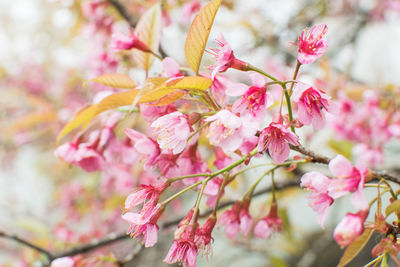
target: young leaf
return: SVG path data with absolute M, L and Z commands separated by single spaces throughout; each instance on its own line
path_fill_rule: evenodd
M 65 136 L 72 131 L 77 128 L 81 126 L 86 127 L 92 119 L 96 117 L 99 114 L 107 110 L 122 106 L 131 105 L 136 96 L 139 90 L 130 90 L 125 92 L 117 93 L 113 94 L 103 99 L 102 101 L 95 105 L 90 106 L 77 114 L 73 120 L 66 124 L 59 134 L 57 138 L 57 144 Z
M 187 36 L 184 49 L 185 51 L 185 56 L 189 66 L 197 75 L 200 65 L 201 61 L 205 48 L 211 29 L 214 19 L 221 3 L 221 0 L 212 0 L 200 10 L 199 14 L 197 14 L 192 23 Z
M 362 235 L 361 235 L 347 247 L 339 263 L 338 267 L 343 267 L 349 263 L 360 253 L 363 248 L 367 243 L 371 237 L 374 231 L 374 229 L 370 228 L 366 228 L 363 233 Z
M 185 95 L 187 94 L 187 92 L 179 91 L 175 91 L 161 98 L 153 103 L 152 103 L 148 105 L 155 106 L 161 106 L 170 104 L 177 100 L 181 98 Z
M 145 12 L 139 21 L 135 29 L 135 34 L 139 35 L 139 39 L 149 47 L 153 52 L 157 53 L 158 51 L 160 39 L 161 29 L 161 9 L 160 4 L 156 4 Z M 135 61 L 139 67 L 147 71 L 151 66 L 154 60 L 154 55 L 135 49 L 132 52 Z
M 135 87 L 136 86 L 134 81 L 127 75 L 123 74 L 114 73 L 112 74 L 104 74 L 89 81 L 92 81 L 108 86 L 115 88 L 126 89 L 131 89 Z
M 397 200 L 393 202 L 389 205 L 386 207 L 385 211 L 386 217 L 390 215 L 391 213 L 395 212 L 399 212 L 400 210 L 400 199 Z

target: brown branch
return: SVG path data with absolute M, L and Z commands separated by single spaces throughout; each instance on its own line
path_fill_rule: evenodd
M 290 145 L 291 150 L 292 150 L 296 151 L 304 155 L 309 157 L 311 161 L 312 162 L 316 163 L 329 164 L 329 163 L 331 159 L 327 157 L 316 153 L 307 149 L 300 145 L 301 146 L 296 146 Z M 385 180 L 394 182 L 398 184 L 400 184 L 400 178 L 393 176 L 389 174 L 385 171 L 375 171 L 371 170 L 372 172 L 372 178 L 376 180 L 385 179 Z
M 137 21 L 133 19 L 131 15 L 127 12 L 124 6 L 117 0 L 107 0 L 110 5 L 114 7 L 123 18 L 129 23 L 131 27 L 135 28 L 137 23 Z
M 53 254 L 50 254 L 50 261 L 61 257 L 72 256 L 88 252 L 104 246 L 112 244 L 130 238 L 130 236 L 125 233 L 121 233 L 117 234 L 110 234 L 104 239 L 92 242 L 91 243 L 76 247 L 69 250 Z M 298 186 L 298 181 L 290 180 L 276 185 L 276 190 L 282 190 L 291 187 Z M 185 217 L 181 217 L 176 219 L 168 221 L 160 225 L 160 229 L 165 229 L 177 225 Z M 267 193 L 271 191 L 271 187 L 268 187 L 253 194 L 253 198 Z M 221 203 L 218 207 L 218 210 L 234 204 L 235 201 L 226 201 L 228 202 Z M 211 214 L 213 209 L 208 209 L 199 216 L 205 217 Z
M 9 239 L 7 240 L 12 240 L 20 244 L 30 248 L 37 251 L 38 252 L 43 254 L 49 259 L 53 258 L 51 252 L 48 251 L 34 244 L 15 235 L 6 234 L 5 232 L 0 231 L 0 238 Z

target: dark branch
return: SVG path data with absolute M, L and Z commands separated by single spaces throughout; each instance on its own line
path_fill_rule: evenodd
M 327 157 L 316 153 L 307 149 L 300 145 L 301 146 L 294 146 L 290 146 L 291 149 L 300 153 L 310 158 L 311 162 L 326 164 L 330 164 L 329 163 L 331 159 Z M 400 184 L 400 178 L 388 174 L 384 171 L 372 171 L 372 178 L 376 180 L 385 179 L 385 180 L 395 182 L 395 183 Z
M 136 27 L 137 22 L 133 19 L 131 15 L 127 12 L 123 5 L 117 0 L 107 0 L 110 5 L 114 7 L 123 18 L 129 23 L 132 28 Z
M 15 235 L 10 235 L 0 231 L 0 237 L 3 238 L 10 240 L 12 240 L 20 244 L 30 248 L 39 252 L 43 254 L 49 259 L 53 258 L 52 257 L 51 253 L 48 251 L 38 246 L 33 244 L 30 242 L 26 240 L 22 239 Z
M 51 260 L 62 257 L 78 255 L 79 254 L 86 253 L 90 251 L 94 250 L 100 247 L 112 244 L 122 240 L 128 239 L 131 237 L 125 233 L 120 233 L 118 234 L 110 234 L 104 239 L 80 246 L 74 248 L 69 250 L 53 254 L 50 258 Z M 279 183 L 275 186 L 277 190 L 282 190 L 291 187 L 298 186 L 298 181 L 285 181 L 287 182 Z M 184 217 L 180 217 L 180 218 L 165 222 L 165 223 L 161 224 L 160 229 L 165 229 L 178 224 Z M 271 191 L 271 187 L 268 187 L 253 194 L 253 198 L 267 193 Z M 221 209 L 231 205 L 236 201 L 227 201 L 219 205 L 218 209 Z M 208 209 L 199 216 L 203 217 L 207 216 L 211 214 L 213 209 Z

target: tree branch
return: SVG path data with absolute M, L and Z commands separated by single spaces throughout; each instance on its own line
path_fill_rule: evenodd
M 126 11 L 125 7 L 117 0 L 107 0 L 110 5 L 114 7 L 123 18 L 129 23 L 131 27 L 135 28 L 137 23 L 137 21 L 132 18 L 130 14 Z
M 80 246 L 67 250 L 55 253 L 52 253 L 44 249 L 18 237 L 13 235 L 9 235 L 3 232 L 0 232 L 0 237 L 7 239 L 13 240 L 21 244 L 39 252 L 45 255 L 50 264 L 54 260 L 58 258 L 77 255 L 89 252 L 98 248 L 118 242 L 130 238 L 130 236 L 125 233 L 113 233 L 109 234 L 106 238 L 99 240 L 95 240 L 87 244 Z M 298 186 L 298 181 L 294 180 L 283 182 L 276 185 L 276 190 L 282 190 L 291 187 Z M 178 224 L 184 217 L 181 217 L 176 219 L 168 221 L 160 225 L 160 229 L 165 229 Z M 271 187 L 268 187 L 253 194 L 253 198 L 267 193 L 271 191 Z M 235 201 L 227 201 L 222 203 L 218 206 L 218 210 L 234 204 Z M 211 214 L 213 209 L 209 209 L 199 215 L 202 217 L 205 217 Z
M 306 156 L 310 157 L 311 162 L 318 163 L 327 164 L 325 165 L 329 164 L 329 163 L 331 159 L 325 156 L 321 155 L 318 154 L 301 146 L 302 145 L 296 146 L 290 145 L 291 150 L 296 151 Z M 385 171 L 375 171 L 371 170 L 372 172 L 372 178 L 378 180 L 382 179 L 382 178 L 388 181 L 391 181 L 400 184 L 400 178 L 393 176 L 389 174 Z
M 5 232 L 0 231 L 0 237 L 5 239 L 12 240 L 20 244 L 30 248 L 39 252 L 40 253 L 44 254 L 49 260 L 53 257 L 52 256 L 51 252 L 48 251 L 34 244 L 15 235 L 6 234 Z

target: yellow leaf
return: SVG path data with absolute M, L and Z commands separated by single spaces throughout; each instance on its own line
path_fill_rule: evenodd
M 152 103 L 148 105 L 154 106 L 158 106 L 167 105 L 172 103 L 177 100 L 181 98 L 185 95 L 187 94 L 187 92 L 179 91 L 175 91 L 161 98 L 153 103 Z
M 96 117 L 99 114 L 107 110 L 115 108 L 132 104 L 135 98 L 138 93 L 138 90 L 131 90 L 127 91 L 113 94 L 103 99 L 102 101 L 95 105 L 90 106 L 77 114 L 73 120 L 66 124 L 59 134 L 57 138 L 57 144 L 65 136 L 72 131 L 77 128 L 81 126 L 86 127 L 92 119 Z
M 213 22 L 219 7 L 221 3 L 221 0 L 212 0 L 200 10 L 199 14 L 197 14 L 192 23 L 187 36 L 184 49 L 185 51 L 185 56 L 189 66 L 197 75 L 200 65 L 201 61 L 211 29 Z
M 147 79 L 141 90 L 134 89 L 127 91 L 113 94 L 105 98 L 100 102 L 85 109 L 76 115 L 75 118 L 65 125 L 57 139 L 57 143 L 66 135 L 75 129 L 81 126 L 85 129 L 90 121 L 102 112 L 122 106 L 133 105 L 151 102 L 160 101 L 159 105 L 164 105 L 171 101 L 170 103 L 178 99 L 183 96 L 185 92 L 180 91 L 182 90 L 189 91 L 196 90 L 205 91 L 211 86 L 212 82 L 209 78 L 201 77 L 186 77 L 168 82 L 169 78 L 159 78 L 159 77 Z M 167 96 L 174 93 L 175 95 Z M 183 92 L 181 93 L 175 93 L 177 92 Z
M 339 263 L 338 267 L 343 267 L 352 261 L 361 251 L 367 243 L 371 237 L 374 231 L 374 229 L 370 228 L 366 228 L 363 233 L 362 235 L 361 235 L 347 247 Z
M 135 29 L 135 34 L 139 35 L 139 39 L 149 47 L 153 52 L 157 53 L 159 45 L 160 40 L 161 28 L 161 9 L 160 4 L 156 4 L 145 12 L 139 21 Z M 132 52 L 135 61 L 139 67 L 147 71 L 151 66 L 154 60 L 154 56 L 150 53 L 143 52 L 139 50 L 135 49 Z
M 399 212 L 400 210 L 400 199 L 397 200 L 393 202 L 389 205 L 386 207 L 385 211 L 386 217 L 390 215 L 391 213 L 395 212 Z M 379 214 L 378 215 L 379 217 Z
M 22 117 L 18 119 L 11 125 L 10 130 L 14 132 L 15 131 L 22 130 L 35 126 L 39 125 L 41 123 L 50 122 L 55 121 L 57 117 L 55 112 L 52 110 L 48 111 L 35 112 Z
M 135 83 L 129 76 L 124 74 L 113 73 L 111 74 L 104 74 L 98 77 L 91 80 L 89 81 L 92 81 L 108 86 L 115 88 L 127 89 L 131 89 L 135 87 Z
M 163 84 L 159 85 L 148 91 L 143 94 L 139 100 L 143 103 L 148 102 L 152 102 L 157 101 L 162 98 L 178 90 L 184 90 L 191 91 L 195 90 L 204 91 L 208 89 L 212 84 L 212 80 L 208 78 L 197 76 L 192 77 L 185 77 L 178 79 L 170 81 L 166 80 Z

